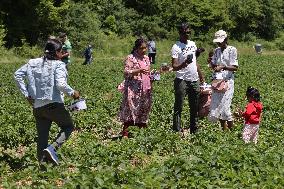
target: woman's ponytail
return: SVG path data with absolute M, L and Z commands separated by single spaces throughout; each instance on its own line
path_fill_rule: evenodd
M 49 39 L 46 44 L 45 46 L 44 53 L 45 54 L 44 59 L 51 60 L 57 60 L 58 58 L 56 52 L 58 52 L 62 50 L 62 45 L 60 41 L 56 39 Z

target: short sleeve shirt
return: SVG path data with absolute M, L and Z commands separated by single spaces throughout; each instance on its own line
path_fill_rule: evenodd
M 156 46 L 154 41 L 149 41 L 148 44 L 148 53 L 156 53 Z
M 71 52 L 72 48 L 71 44 L 69 40 L 66 40 L 63 45 L 62 48 L 63 52 Z M 66 64 L 70 63 L 70 54 L 68 57 L 65 57 L 61 60 Z
M 235 47 L 231 46 L 227 46 L 227 48 L 222 52 L 220 47 L 216 48 L 212 59 L 212 64 L 216 65 L 229 66 L 238 66 L 237 50 Z M 223 70 L 221 72 L 217 72 L 213 74 L 213 78 L 216 79 L 226 79 L 226 80 L 230 79 L 234 79 L 234 73 L 233 71 Z
M 181 43 L 183 42 L 178 41 L 174 44 L 172 48 L 171 53 L 172 58 L 178 59 L 178 63 L 181 64 L 187 59 L 188 55 L 190 55 L 190 53 L 193 58 L 192 59 L 192 63 L 191 63 L 186 67 L 176 72 L 176 77 L 187 81 L 198 81 L 199 77 L 198 76 L 196 61 L 196 52 L 197 48 L 195 42 L 189 40 L 188 39 L 187 44 Z

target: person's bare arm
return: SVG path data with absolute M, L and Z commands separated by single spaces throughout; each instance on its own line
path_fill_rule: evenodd
M 205 82 L 203 73 L 202 72 L 200 68 L 200 65 L 197 63 L 196 62 L 197 67 L 197 71 L 199 76 L 200 82 L 203 83 Z
M 182 69 L 188 66 L 188 64 L 190 64 L 189 60 L 187 59 L 181 64 L 180 65 L 177 58 L 172 58 L 172 65 L 173 71 L 177 71 Z
M 238 67 L 239 66 L 231 65 L 233 66 L 228 66 L 218 65 L 220 66 L 216 66 L 214 69 L 214 71 L 218 72 L 222 70 L 235 71 L 237 71 Z

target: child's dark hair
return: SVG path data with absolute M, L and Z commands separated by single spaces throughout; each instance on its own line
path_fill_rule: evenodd
M 260 102 L 260 94 L 258 90 L 257 89 L 250 86 L 247 88 L 246 94 L 248 97 L 252 97 L 254 100 L 258 102 L 259 100 Z
M 46 44 L 45 47 L 45 54 L 44 58 L 48 60 L 56 60 L 58 59 L 56 53 L 57 52 L 61 50 L 62 49 L 62 45 L 60 41 L 56 39 L 49 39 Z
M 143 43 L 147 43 L 145 39 L 141 38 L 137 38 L 139 39 L 136 39 L 135 43 L 131 52 L 132 55 L 136 49 L 137 50 Z

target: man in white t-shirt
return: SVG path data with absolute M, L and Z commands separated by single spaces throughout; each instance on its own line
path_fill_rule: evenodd
M 196 133 L 198 126 L 198 109 L 199 97 L 200 91 L 199 82 L 204 82 L 204 78 L 199 66 L 196 60 L 196 52 L 197 48 L 195 42 L 188 40 L 191 32 L 189 25 L 187 23 L 183 23 L 178 27 L 180 38 L 173 46 L 171 51 L 172 61 L 172 66 L 174 71 L 176 71 L 176 77 L 174 81 L 175 99 L 174 107 L 173 124 L 173 131 L 187 131 L 186 126 L 183 130 L 181 127 L 181 116 L 183 105 L 184 97 L 188 94 L 188 98 L 190 107 L 190 133 Z
M 155 41 L 151 38 L 149 38 L 149 40 L 147 44 L 148 48 L 148 56 L 150 60 L 151 65 L 152 64 L 155 64 L 156 50 L 156 46 Z

